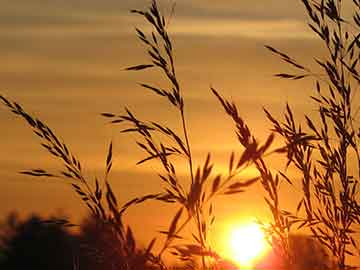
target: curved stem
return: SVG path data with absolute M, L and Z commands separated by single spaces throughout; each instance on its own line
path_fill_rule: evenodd
M 180 110 L 181 114 L 182 124 L 184 134 L 186 145 L 187 150 L 188 154 L 189 167 L 191 179 L 191 183 L 194 184 L 193 164 L 191 149 L 188 134 L 186 124 L 184 112 L 184 110 L 182 107 Z
M 158 257 L 161 259 L 161 257 L 166 249 L 167 249 L 173 240 L 175 238 L 169 238 L 171 239 L 167 239 L 167 242 L 166 240 L 165 244 L 159 253 Z M 182 225 L 175 231 L 174 235 L 176 235 L 180 233 L 190 221 L 192 217 L 190 216 L 188 216 L 188 217 Z

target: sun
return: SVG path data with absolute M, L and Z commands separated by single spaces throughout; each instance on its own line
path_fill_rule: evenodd
M 265 238 L 264 233 L 258 224 L 254 222 L 250 222 L 252 223 L 242 224 L 232 228 L 229 233 L 228 238 L 228 243 L 227 254 L 231 260 L 237 264 L 243 269 L 247 269 L 252 268 L 257 261 L 266 255 L 270 248 Z

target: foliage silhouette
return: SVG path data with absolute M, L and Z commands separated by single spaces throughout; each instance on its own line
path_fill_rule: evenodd
M 0 269 L 32 269 L 36 270 L 55 269 L 68 270 L 73 269 L 77 254 L 74 243 L 76 238 L 67 233 L 63 226 L 51 225 L 43 223 L 40 217 L 34 215 L 28 218 L 26 221 L 22 222 L 17 218 L 16 214 L 10 214 L 1 227 L 1 249 L 3 254 L 3 258 L 0 262 Z
M 131 126 L 121 131 L 136 133 L 142 141 L 137 142 L 138 146 L 146 152 L 148 156 L 140 161 L 139 164 L 155 160 L 159 162 L 163 169 L 158 175 L 163 181 L 165 186 L 162 192 L 157 194 L 151 194 L 135 198 L 119 207 L 116 197 L 112 190 L 108 180 L 108 176 L 112 166 L 112 142 L 110 144 L 105 166 L 104 191 L 98 178 L 91 182 L 84 176 L 81 162 L 71 152 L 68 148 L 45 123 L 27 113 L 20 105 L 0 95 L 3 103 L 14 113 L 25 120 L 42 142 L 41 144 L 50 154 L 63 162 L 64 170 L 57 174 L 49 172 L 43 169 L 33 169 L 21 173 L 37 177 L 64 177 L 69 180 L 73 188 L 92 213 L 106 229 L 116 234 L 119 239 L 119 247 L 122 257 L 130 258 L 134 251 L 134 240 L 130 228 L 124 228 L 122 221 L 122 215 L 130 206 L 138 204 L 148 200 L 156 200 L 166 203 L 173 203 L 177 205 L 178 209 L 169 226 L 169 230 L 160 232 L 166 236 L 161 249 L 156 255 L 151 253 L 155 239 L 148 246 L 146 256 L 148 261 L 156 264 L 161 268 L 165 267 L 162 262 L 163 252 L 169 252 L 184 261 L 189 262 L 189 267 L 196 265 L 196 257 L 200 257 L 203 269 L 207 268 L 208 262 L 207 257 L 217 260 L 219 256 L 214 252 L 208 242 L 208 232 L 215 219 L 213 208 L 213 200 L 218 194 L 231 195 L 244 192 L 246 188 L 256 182 L 260 178 L 242 179 L 238 175 L 268 150 L 273 139 L 271 134 L 263 146 L 258 144 L 254 137 L 248 139 L 248 131 L 244 128 L 239 128 L 237 135 L 245 140 L 243 152 L 237 154 L 233 152 L 230 156 L 228 174 L 212 176 L 213 165 L 211 161 L 211 155 L 207 154 L 206 161 L 195 170 L 185 114 L 185 103 L 182 92 L 181 85 L 176 76 L 172 42 L 167 31 L 165 17 L 161 15 L 156 1 L 152 1 L 150 9 L 143 11 L 133 9 L 133 13 L 143 16 L 152 27 L 151 37 L 147 37 L 140 29 L 136 29 L 139 38 L 147 47 L 151 63 L 138 65 L 127 69 L 137 71 L 154 67 L 159 68 L 169 82 L 169 87 L 162 89 L 146 84 L 140 84 L 144 88 L 149 89 L 161 97 L 165 97 L 169 103 L 179 114 L 182 134 L 178 134 L 169 127 L 153 121 L 141 121 L 127 108 L 124 115 L 117 115 L 110 113 L 101 114 L 110 119 L 112 123 L 122 123 Z M 174 157 L 182 157 L 188 165 L 188 175 L 183 181 L 179 178 L 174 162 Z M 187 226 L 194 226 L 191 239 L 187 240 L 182 233 Z M 231 104 L 238 121 L 243 123 L 234 104 Z M 213 90 L 217 97 L 221 100 L 220 94 Z M 180 239 L 182 243 L 173 243 Z M 106 197 L 106 208 L 103 202 Z M 124 265 L 125 269 L 131 265 Z
M 0 248 L 2 255 L 0 262 L 0 269 L 56 269 L 69 270 L 80 269 L 87 270 L 118 269 L 124 269 L 124 265 L 130 269 L 159 269 L 150 265 L 147 256 L 147 252 L 144 248 L 134 247 L 131 257 L 124 257 L 116 234 L 110 230 L 111 226 L 105 226 L 99 223 L 97 219 L 91 216 L 83 220 L 79 228 L 79 232 L 72 231 L 63 226 L 59 226 L 61 219 L 53 218 L 45 220 L 35 214 L 24 220 L 19 219 L 16 213 L 11 213 L 7 218 L 2 221 L 0 228 Z
M 333 269 L 337 266 L 333 263 L 332 257 L 326 249 L 320 242 L 313 238 L 309 236 L 299 235 L 290 235 L 290 245 L 292 256 L 294 259 L 294 266 L 291 268 L 296 270 L 307 269 L 309 270 L 314 269 L 319 269 L 317 270 L 326 269 Z
M 291 256 L 293 259 L 293 263 L 289 266 L 287 268 L 283 268 L 284 263 L 283 261 L 283 257 L 279 256 L 279 253 L 274 250 L 271 252 L 262 260 L 255 266 L 255 269 L 278 269 L 301 270 L 319 270 L 336 269 L 336 266 L 334 262 L 333 257 L 326 249 L 321 243 L 311 236 L 307 235 L 296 234 L 296 235 L 289 235 L 289 241 Z M 272 248 L 277 249 L 276 244 Z
M 354 100 L 359 83 L 358 66 L 360 47 L 360 34 L 360 2 L 356 0 L 351 1 L 331 0 L 313 1 L 301 0 L 308 14 L 310 28 L 320 39 L 327 51 L 325 58 L 313 57 L 321 72 L 317 73 L 286 54 L 270 46 L 266 46 L 269 50 L 291 66 L 297 71 L 293 74 L 283 73 L 275 75 L 281 78 L 296 80 L 307 78 L 314 80 L 315 92 L 312 97 L 318 116 L 305 115 L 306 126 L 295 120 L 291 107 L 287 105 L 283 120 L 278 120 L 265 109 L 267 117 L 273 125 L 273 131 L 281 136 L 285 146 L 277 151 L 286 153 L 288 159 L 286 167 L 292 166 L 300 172 L 303 197 L 300 201 L 295 214 L 282 210 L 282 214 L 287 222 L 286 230 L 291 231 L 292 225 L 298 224 L 300 228 L 304 226 L 309 227 L 313 235 L 320 242 L 332 253 L 336 260 L 336 264 L 339 269 L 346 269 L 351 267 L 347 262 L 348 257 L 360 255 L 356 237 L 358 233 L 355 228 L 360 224 L 359 189 L 360 164 L 359 139 L 359 128 L 356 122 L 356 118 L 359 105 Z M 349 17 L 344 17 L 343 12 L 344 1 L 353 7 L 353 15 Z M 291 182 L 288 175 L 284 172 L 279 174 Z M 289 249 L 284 244 L 284 250 Z
M 20 220 L 15 212 L 2 221 L 0 228 L 0 245 L 4 258 L 0 263 L 0 269 L 68 269 L 96 270 L 109 269 L 122 269 L 125 260 L 131 265 L 131 269 L 159 269 L 155 266 L 148 265 L 145 255 L 146 251 L 138 247 L 131 258 L 123 258 L 118 250 L 119 246 L 115 235 L 105 227 L 99 224 L 96 219 L 90 216 L 82 221 L 78 232 L 69 231 L 65 227 L 46 222 L 37 215 L 33 215 L 25 220 Z M 319 242 L 307 236 L 297 235 L 290 237 L 291 252 L 294 254 L 295 262 L 291 270 L 329 269 L 332 264 L 331 258 Z M 280 264 L 273 259 L 266 259 L 256 267 L 262 269 L 277 269 Z M 235 265 L 228 261 L 218 260 L 217 267 L 221 269 L 235 269 Z M 188 269 L 184 266 L 169 266 L 169 269 Z M 56 217 L 50 220 L 61 220 Z
M 80 269 L 98 270 L 105 269 L 145 269 L 143 270 L 159 269 L 159 267 L 152 263 L 149 259 L 148 249 L 141 248 L 135 239 L 131 241 L 131 245 L 132 253 L 124 257 L 121 247 L 124 244 L 119 242 L 123 239 L 119 239 L 116 231 L 112 230 L 112 226 L 108 226 L 90 216 L 81 223 L 80 232 L 78 236 L 80 248 L 80 254 L 78 262 Z M 127 231 L 130 235 L 131 230 Z

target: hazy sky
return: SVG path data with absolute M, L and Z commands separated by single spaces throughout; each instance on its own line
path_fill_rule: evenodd
M 53 128 L 79 158 L 90 176 L 96 174 L 101 177 L 108 143 L 114 141 L 115 164 L 111 179 L 120 201 L 124 202 L 134 196 L 160 191 L 160 183 L 152 166 L 135 166 L 136 161 L 144 157 L 134 143 L 135 137 L 119 134 L 119 127 L 109 125 L 98 115 L 105 111 L 119 113 L 127 106 L 138 113 L 140 117 L 162 121 L 175 129 L 179 126 L 177 114 L 165 103 L 137 86 L 137 82 L 156 82 L 160 76 L 155 72 L 133 73 L 124 71 L 125 67 L 146 62 L 146 56 L 134 33 L 134 26 L 143 27 L 143 19 L 129 13 L 130 9 L 142 9 L 151 1 L 97 0 L 0 0 L 0 69 L 1 93 L 9 98 L 17 101 Z M 198 164 L 204 160 L 208 151 L 212 152 L 220 170 L 227 160 L 232 149 L 238 149 L 231 124 L 209 91 L 210 84 L 215 87 L 228 97 L 236 101 L 242 114 L 261 139 L 268 134 L 270 126 L 265 120 L 261 106 L 266 106 L 276 114 L 283 111 L 284 105 L 288 100 L 299 114 L 311 109 L 307 96 L 311 91 L 310 83 L 287 83 L 272 77 L 272 74 L 287 69 L 263 47 L 267 43 L 290 53 L 309 64 L 312 54 L 321 51 L 312 34 L 308 31 L 301 0 L 214 1 L 210 0 L 181 0 L 176 3 L 175 13 L 171 20 L 169 30 L 174 40 L 177 69 L 184 91 L 191 134 L 190 138 Z M 59 208 L 76 218 L 85 214 L 85 209 L 69 187 L 60 180 L 40 179 L 19 176 L 18 171 L 38 167 L 55 170 L 60 167 L 58 162 L 50 157 L 39 145 L 39 141 L 23 123 L 2 107 L 0 111 L 0 120 L 2 124 L 0 167 L 1 182 L 0 217 L 14 209 L 26 213 L 34 212 L 53 213 Z M 217 208 L 220 227 L 232 220 L 254 215 L 264 216 L 266 212 L 261 195 L 254 186 L 247 194 L 230 199 L 221 199 Z M 127 218 L 137 231 L 139 219 L 149 225 L 149 233 L 139 230 L 138 234 L 142 237 L 163 228 L 174 209 L 166 206 L 163 211 L 152 211 L 150 217 L 148 209 L 155 209 L 160 205 L 151 203 L 131 210 Z M 173 1 L 164 0 L 160 3 L 165 13 L 169 15 Z

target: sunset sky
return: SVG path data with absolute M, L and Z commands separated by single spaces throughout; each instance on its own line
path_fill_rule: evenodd
M 162 121 L 175 129 L 179 129 L 178 115 L 168 104 L 137 86 L 138 82 L 154 83 L 160 79 L 156 71 L 131 73 L 123 70 L 128 66 L 145 63 L 147 59 L 142 46 L 136 38 L 134 28 L 145 26 L 142 18 L 129 13 L 129 9 L 144 9 L 150 1 L 140 0 L 0 0 L 0 68 L 1 94 L 22 104 L 24 108 L 46 122 L 80 159 L 89 177 L 103 175 L 107 148 L 110 141 L 114 141 L 114 164 L 111 180 L 120 201 L 124 202 L 136 196 L 160 191 L 161 187 L 152 164 L 138 166 L 134 164 L 144 156 L 136 147 L 134 136 L 119 134 L 120 127 L 110 125 L 100 116 L 101 112 L 122 113 L 125 106 L 131 109 L 144 119 Z M 176 65 L 184 93 L 191 140 L 197 165 L 205 160 L 207 152 L 211 152 L 219 172 L 224 168 L 232 150 L 242 150 L 237 144 L 232 125 L 209 90 L 210 85 L 237 103 L 240 112 L 260 139 L 265 139 L 271 126 L 265 119 L 262 108 L 266 107 L 279 116 L 288 100 L 299 116 L 313 108 L 307 96 L 311 93 L 311 82 L 291 83 L 274 78 L 272 74 L 290 69 L 263 47 L 266 43 L 289 53 L 306 64 L 312 64 L 312 55 L 322 53 L 322 48 L 307 27 L 303 8 L 300 0 L 215 1 L 209 0 L 181 0 L 176 3 L 175 13 L 171 19 L 169 30 L 174 41 Z M 77 221 L 86 214 L 86 209 L 64 180 L 38 179 L 19 175 L 18 171 L 39 167 L 55 171 L 62 167 L 39 146 L 39 141 L 25 124 L 1 105 L 0 118 L 2 129 L 0 136 L 1 151 L 0 162 L 0 218 L 13 209 L 26 214 L 33 212 L 47 214 L 64 212 Z M 258 186 L 254 186 L 246 193 L 235 197 L 219 198 L 215 211 L 218 219 L 215 231 L 216 235 L 221 235 L 222 229 L 234 221 L 267 217 L 268 213 Z M 126 219 L 134 228 L 135 234 L 147 241 L 158 231 L 167 227 L 175 210 L 172 206 L 164 207 L 154 202 L 131 209 Z M 173 1 L 165 0 L 160 1 L 164 14 L 169 14 Z M 294 205 L 294 195 L 284 192 L 284 199 L 290 207 Z M 280 166 L 279 162 L 274 162 L 274 166 Z

